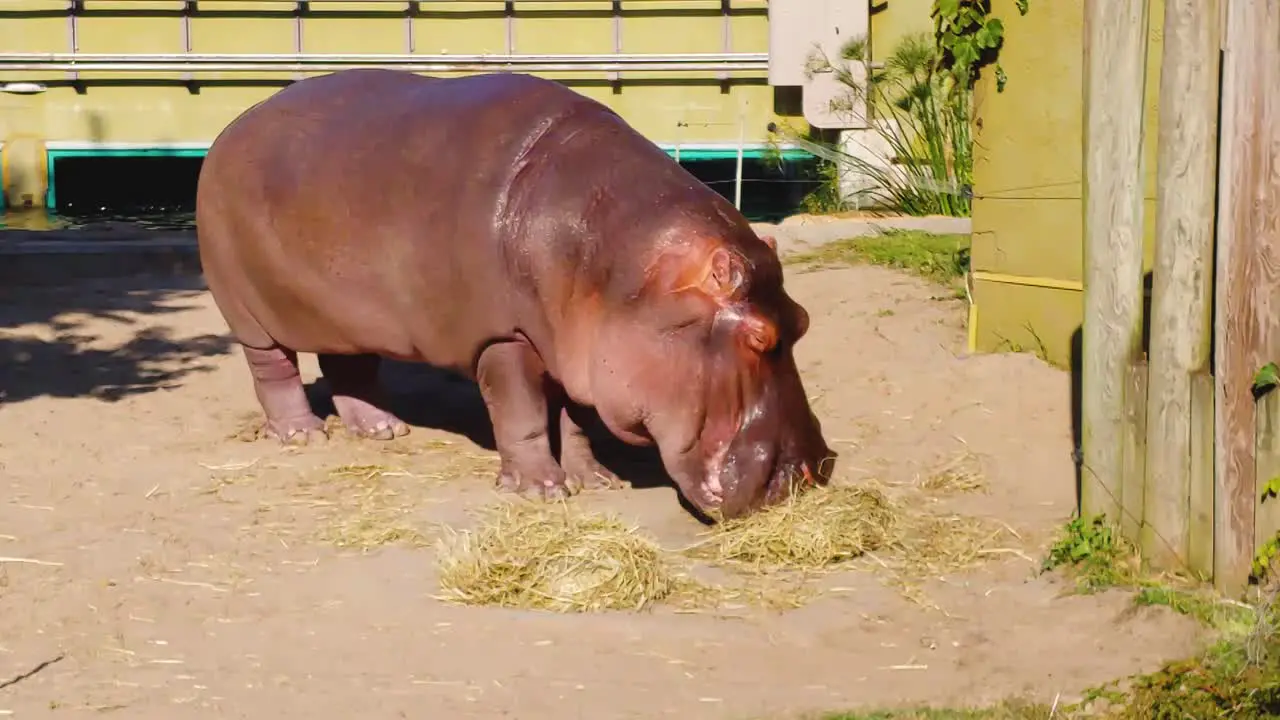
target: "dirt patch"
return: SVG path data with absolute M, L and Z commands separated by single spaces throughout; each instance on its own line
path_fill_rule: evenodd
M 1124 593 L 1061 598 L 1065 585 L 1035 574 L 1035 562 L 1073 504 L 1068 377 L 1027 355 L 963 356 L 963 306 L 944 290 L 883 269 L 864 267 L 789 273 L 788 285 L 812 315 L 812 330 L 797 350 L 805 381 L 847 481 L 924 490 L 930 516 L 979 519 L 1008 530 L 995 550 L 969 569 L 923 568 L 917 596 L 862 568 L 811 579 L 817 597 L 783 613 L 750 601 L 698 613 L 657 606 L 651 611 L 566 614 L 457 606 L 440 601 L 432 528 L 470 526 L 475 508 L 494 501 L 492 438 L 472 385 L 402 365 L 386 369 L 399 413 L 416 426 L 408 437 L 382 444 L 343 438 L 297 451 L 240 439 L 256 409 L 246 369 L 207 293 L 180 281 L 112 281 L 83 287 L 4 292 L 0 316 L 0 558 L 0 694 L 0 709 L 25 718 L 58 709 L 119 710 L 129 718 L 404 716 L 558 718 L 749 718 L 853 707 L 988 701 L 1019 692 L 1046 701 L 1192 651 L 1193 623 L 1159 608 L 1133 613 Z M 705 529 L 680 508 L 673 489 L 655 480 L 643 454 L 617 452 L 624 476 L 637 486 L 579 496 L 577 507 L 614 513 L 665 547 L 691 546 Z M 303 358 L 306 377 L 316 376 L 314 358 Z

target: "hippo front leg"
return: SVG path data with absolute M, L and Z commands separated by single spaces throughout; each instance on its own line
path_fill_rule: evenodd
M 494 427 L 495 441 L 501 464 L 497 481 L 498 487 L 527 496 L 554 499 L 567 497 L 578 490 L 577 483 L 571 482 L 552 454 L 548 430 L 548 411 L 544 380 L 545 366 L 531 347 L 521 340 L 492 344 L 481 353 L 477 368 L 477 381 Z
M 619 487 L 620 481 L 616 475 L 603 467 L 596 458 L 587 436 L 582 428 L 573 418 L 567 405 L 561 409 L 560 420 L 560 431 L 561 441 L 560 464 L 570 478 L 584 489 L 592 490 L 601 489 L 611 489 Z

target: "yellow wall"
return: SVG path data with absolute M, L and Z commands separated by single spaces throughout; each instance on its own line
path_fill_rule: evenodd
M 903 37 L 924 32 L 933 33 L 933 22 L 930 15 L 933 0 L 890 0 L 881 3 L 883 10 L 875 11 L 871 18 L 871 49 L 873 61 L 883 61 L 894 49 Z
M 291 75 L 284 73 L 201 74 L 198 94 L 192 94 L 175 73 L 80 73 L 85 83 L 78 92 L 65 73 L 0 71 L 0 82 L 42 81 L 50 88 L 40 95 L 0 94 L 0 140 L 8 150 L 5 188 L 11 198 L 43 195 L 37 161 L 43 141 L 163 143 L 180 142 L 207 143 L 241 111 L 277 90 Z M 767 143 L 769 122 L 798 116 L 798 109 L 777 101 L 763 71 L 735 71 L 726 85 L 709 73 L 625 73 L 616 91 L 603 72 L 543 73 L 615 108 L 645 135 L 659 143 L 736 143 L 741 134 L 747 143 Z M 456 54 L 611 53 L 615 46 L 610 2 L 584 0 L 580 2 L 518 3 L 513 24 L 514 48 L 507 47 L 507 25 L 502 4 L 490 2 L 422 3 L 420 15 L 411 21 L 413 52 L 424 55 Z M 143 4 L 87 0 L 85 13 L 77 20 L 80 53 L 183 53 L 181 2 L 164 0 Z M 656 0 L 624 4 L 621 35 L 624 53 L 724 52 L 720 0 Z M 201 53 L 294 53 L 292 4 L 201 0 L 199 15 L 190 20 L 191 51 Z M 302 22 L 304 52 L 401 54 L 410 50 L 403 4 L 316 2 Z M 0 24 L 0 48 L 7 52 L 67 52 L 71 49 L 64 1 L 18 0 L 7 3 Z M 767 0 L 730 0 L 731 52 L 768 52 Z
M 1013 0 L 993 0 L 993 12 L 1004 20 L 1006 38 L 1000 59 L 1009 77 L 1004 93 L 996 93 L 993 73 L 986 73 L 978 88 L 978 125 L 975 131 L 975 150 L 972 266 L 975 272 L 976 332 L 979 350 L 1025 349 L 1044 353 L 1050 361 L 1064 365 L 1069 361 L 1071 339 L 1082 322 L 1083 214 L 1082 199 L 1083 153 L 1083 0 L 1058 0 L 1032 3 L 1027 16 L 1019 16 Z M 1146 268 L 1150 269 L 1153 251 L 1157 95 L 1163 9 L 1163 0 L 1152 0 L 1147 68 L 1145 157 L 1146 163 Z M 1060 287 L 1038 287 L 1027 283 L 1040 283 Z

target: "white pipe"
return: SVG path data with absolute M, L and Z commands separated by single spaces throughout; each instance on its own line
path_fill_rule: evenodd
M 173 63 L 156 64 L 124 62 L 112 63 L 59 63 L 55 62 L 11 63 L 0 60 L 0 72 L 170 72 L 174 73 L 217 72 L 237 73 L 242 72 L 332 72 L 352 68 L 375 68 L 388 66 L 375 62 L 363 62 L 315 64 L 258 63 L 254 64 L 207 64 Z M 694 71 L 708 72 L 727 71 L 764 71 L 766 66 L 755 63 L 661 63 L 639 64 L 597 63 L 566 63 L 556 64 L 519 61 L 469 64 L 435 63 L 395 64 L 397 68 L 408 71 L 430 73 L 459 72 L 490 72 L 496 69 L 515 68 L 530 72 L 573 72 L 596 71 L 600 72 L 639 71 L 659 72 Z
M 739 135 L 737 148 L 735 178 L 735 195 L 734 204 L 736 209 L 741 210 L 744 163 L 745 122 L 743 115 L 739 114 Z
M 0 53 L 0 63 L 188 63 L 192 64 L 205 63 L 236 64 L 247 63 L 286 63 L 290 64 L 375 62 L 383 65 L 420 63 L 427 61 L 436 64 L 521 64 L 537 62 L 558 64 L 625 63 L 767 63 L 769 55 L 764 53 L 601 54 L 482 54 L 478 55 L 444 54 L 358 54 L 302 53 L 259 54 L 247 53 L 223 54 L 184 53 L 168 54 L 36 53 Z
M 403 5 L 415 1 L 425 4 L 442 5 L 467 2 L 483 2 L 504 3 L 508 1 L 515 2 L 547 2 L 593 4 L 605 5 L 612 0 L 305 0 L 313 6 L 327 2 L 382 4 L 398 4 Z M 226 0 L 198 0 L 202 10 L 216 9 L 229 13 L 236 13 L 236 4 L 247 2 L 296 5 L 300 0 L 240 0 L 233 2 Z M 623 0 L 628 3 L 641 2 L 692 3 L 704 0 Z M 30 5 L 29 0 L 0 0 L 0 7 Z M 113 0 L 113 4 L 153 4 L 157 0 Z

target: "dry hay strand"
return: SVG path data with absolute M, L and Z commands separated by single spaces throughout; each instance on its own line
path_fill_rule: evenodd
M 639 530 L 614 516 L 577 511 L 564 504 L 552 505 L 512 500 L 482 510 L 476 530 L 451 534 L 438 542 L 441 600 L 455 604 L 493 606 L 566 612 L 592 612 L 608 610 L 642 610 L 677 593 L 686 596 L 700 592 L 694 580 L 682 574 L 657 544 L 640 534 Z
M 935 514 L 891 498 L 875 487 L 834 484 L 792 495 L 789 501 L 745 518 L 725 522 L 708 532 L 703 540 L 684 550 L 686 555 L 758 575 L 781 569 L 813 574 L 845 568 L 860 560 L 871 560 L 870 567 L 888 569 L 900 583 L 971 569 L 996 553 L 1019 553 L 1014 549 L 993 547 L 996 540 L 1011 531 L 1007 526 L 985 519 L 952 514 Z
M 426 546 L 431 541 L 411 518 L 415 509 L 412 503 L 404 499 L 401 492 L 388 482 L 388 478 L 404 477 L 418 478 L 411 473 L 378 465 L 344 465 L 329 470 L 327 481 L 304 485 L 304 492 L 310 499 L 308 504 L 319 510 L 323 524 L 317 534 L 318 539 L 343 548 L 370 549 L 391 544 L 403 544 L 415 547 Z M 322 497 L 314 490 L 324 486 L 324 495 L 336 498 L 332 500 Z
M 919 488 L 929 493 L 942 494 L 956 494 L 978 492 L 984 492 L 989 488 L 982 471 L 980 459 L 976 454 L 966 450 L 940 466 L 918 481 Z
M 893 553 L 883 561 L 903 579 L 918 579 L 938 577 L 976 567 L 992 555 L 1017 550 L 995 547 L 994 542 L 1011 532 L 1007 526 L 983 518 L 951 514 L 907 513 L 901 517 Z
M 781 568 L 809 572 L 819 571 L 843 564 L 886 547 L 894 540 L 898 509 L 879 489 L 846 485 L 833 485 L 793 494 L 786 502 L 747 517 L 723 522 L 706 534 L 705 539 L 684 550 L 690 557 L 752 568 L 758 571 Z

